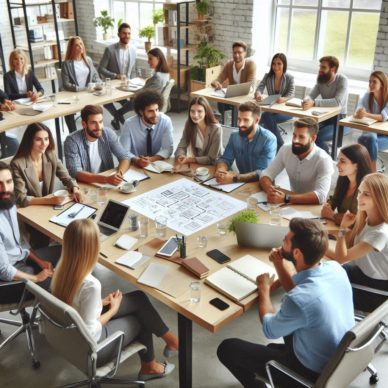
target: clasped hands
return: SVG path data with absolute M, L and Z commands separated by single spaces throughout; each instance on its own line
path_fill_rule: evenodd
M 102 305 L 104 306 L 108 306 L 109 304 L 109 310 L 111 310 L 114 315 L 118 312 L 122 299 L 123 296 L 121 290 L 117 290 L 109 294 L 103 299 L 102 300 Z
M 234 173 L 224 170 L 216 170 L 215 174 L 215 178 L 218 184 L 228 184 L 233 183 L 233 178 L 235 175 Z

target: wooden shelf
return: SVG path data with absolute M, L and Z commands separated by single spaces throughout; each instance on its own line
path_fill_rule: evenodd
M 193 44 L 187 44 L 186 46 L 179 49 L 180 50 L 191 51 L 195 51 L 197 48 L 197 46 Z M 169 46 L 163 46 L 168 49 L 178 50 L 178 48 L 177 47 Z
M 56 41 L 50 40 L 51 41 L 33 42 L 31 44 L 32 50 L 42 48 L 45 46 L 49 46 L 56 45 L 57 43 Z M 18 45 L 17 48 L 27 51 L 28 51 L 28 45 Z

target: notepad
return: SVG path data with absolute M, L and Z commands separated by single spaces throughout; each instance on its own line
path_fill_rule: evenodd
M 88 218 L 97 211 L 97 209 L 87 205 L 80 203 L 76 203 L 71 206 L 59 214 L 54 216 L 50 218 L 50 222 L 52 222 L 65 227 L 73 221 L 77 219 L 84 219 Z M 75 213 L 74 217 L 70 216 Z
M 201 183 L 205 185 L 224 192 L 229 193 L 235 190 L 245 184 L 245 182 L 241 182 L 228 184 L 219 184 L 216 180 L 216 178 L 212 178 L 208 180 L 207 180 Z
M 205 282 L 212 287 L 234 301 L 240 301 L 253 293 L 257 290 L 256 277 L 264 273 L 277 276 L 273 267 L 250 255 L 246 255 L 230 263 L 225 267 L 217 271 L 206 278 Z
M 115 263 L 126 266 L 132 269 L 135 269 L 139 267 L 150 260 L 150 257 L 142 254 L 142 253 L 135 251 L 130 251 L 128 252 L 127 252 L 116 260 Z
M 285 105 L 295 107 L 302 107 L 302 104 L 303 100 L 299 98 L 292 98 L 288 100 L 287 100 L 285 104 Z
M 353 116 L 352 115 L 349 119 L 350 123 L 351 122 L 362 124 L 368 126 L 373 124 L 379 121 L 371 118 L 363 117 L 365 118 L 357 118 Z
M 149 164 L 148 166 L 144 167 L 144 169 L 155 173 L 172 172 L 173 170 L 173 165 L 170 164 L 166 162 L 159 160 Z
M 280 212 L 281 217 L 286 218 L 284 219 L 290 220 L 297 217 L 299 218 L 310 219 L 316 219 L 321 218 L 309 211 L 302 211 L 289 207 L 285 208 L 283 208 Z

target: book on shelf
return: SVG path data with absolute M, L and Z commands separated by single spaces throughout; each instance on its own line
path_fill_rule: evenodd
M 206 278 L 204 282 L 212 287 L 232 300 L 238 302 L 257 291 L 256 277 L 264 273 L 268 273 L 276 276 L 276 272 L 274 268 L 258 259 L 250 255 L 246 255 L 230 263 L 227 266 L 215 272 Z

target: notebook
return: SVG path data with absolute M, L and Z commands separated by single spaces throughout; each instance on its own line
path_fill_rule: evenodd
M 285 105 L 289 106 L 298 107 L 302 107 L 302 104 L 303 100 L 299 98 L 292 98 L 288 100 L 287 100 L 285 104 Z
M 215 189 L 228 193 L 229 193 L 235 190 L 245 184 L 245 182 L 232 183 L 228 184 L 221 184 L 217 183 L 216 178 L 212 178 L 202 182 L 203 185 L 208 186 Z
M 166 162 L 159 160 L 149 164 L 149 165 L 143 168 L 147 170 L 156 173 L 169 172 L 173 172 L 173 165 L 170 164 Z
M 273 267 L 250 255 L 246 255 L 230 263 L 225 267 L 215 272 L 206 278 L 205 282 L 212 287 L 232 300 L 238 302 L 252 294 L 257 290 L 256 280 L 257 276 L 266 273 L 276 276 L 276 272 Z
M 263 106 L 271 106 L 276 103 L 277 99 L 282 96 L 279 94 L 273 94 L 275 95 L 270 95 L 264 99 L 258 102 L 258 105 Z
M 352 122 L 361 124 L 366 125 L 368 126 L 377 122 L 379 120 L 377 120 L 370 118 L 365 117 L 363 118 L 356 118 L 353 116 L 352 115 L 349 119 L 350 122 Z
M 77 219 L 84 219 L 88 218 L 94 214 L 97 210 L 96 208 L 80 203 L 74 203 L 74 204 L 59 214 L 54 216 L 50 218 L 50 222 L 52 222 L 64 227 L 66 227 L 73 221 Z

